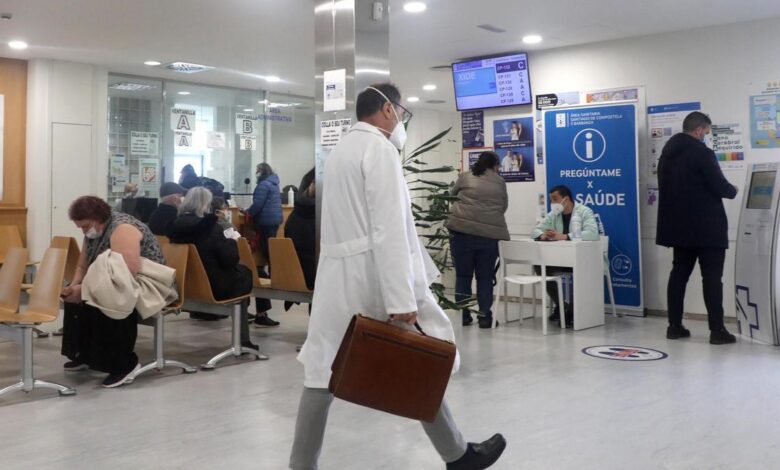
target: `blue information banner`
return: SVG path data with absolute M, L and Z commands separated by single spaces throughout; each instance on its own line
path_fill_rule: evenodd
M 565 109 L 552 109 L 546 112 L 544 117 L 546 165 L 548 189 L 561 184 L 568 186 L 572 191 L 578 204 L 584 204 L 598 214 L 610 241 L 609 261 L 616 304 L 636 308 L 642 308 L 641 258 L 638 201 L 636 109 L 633 104 Z

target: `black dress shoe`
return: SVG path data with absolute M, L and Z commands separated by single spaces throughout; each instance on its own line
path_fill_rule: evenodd
M 506 446 L 506 442 L 501 434 L 496 434 L 489 439 L 481 443 L 468 443 L 466 453 L 459 459 L 453 462 L 447 463 L 446 470 L 479 470 L 486 469 L 494 464 L 499 458 L 503 452 Z
M 711 331 L 710 338 L 710 344 L 716 345 L 729 344 L 736 343 L 736 337 L 729 332 L 724 328 L 718 329 L 720 330 Z
M 474 321 L 472 316 L 470 315 L 467 317 L 463 317 L 462 322 L 462 326 L 468 326 L 472 324 L 473 322 Z
M 686 338 L 690 337 L 690 331 L 681 325 L 672 325 L 668 326 L 666 335 L 667 339 L 675 339 Z
M 246 342 L 242 342 L 241 345 L 244 348 L 246 348 L 254 350 L 259 352 L 259 346 L 255 344 L 250 341 L 244 341 Z
M 478 324 L 479 328 L 484 329 L 489 329 L 493 327 L 493 319 L 491 318 L 481 318 L 478 320 Z

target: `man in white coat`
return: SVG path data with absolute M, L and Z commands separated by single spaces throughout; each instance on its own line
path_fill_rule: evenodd
M 379 319 L 413 324 L 416 320 L 427 334 L 450 341 L 455 340 L 452 325 L 428 287 L 439 274 L 417 236 L 411 209 L 411 201 L 398 154 L 406 141 L 405 124 L 412 115 L 400 105 L 400 92 L 392 84 L 378 84 L 359 93 L 356 105 L 357 122 L 329 156 L 325 164 L 322 200 L 321 248 L 307 339 L 298 357 L 305 367 L 304 390 L 300 402 L 290 463 L 290 468 L 296 470 L 315 470 L 322 445 L 329 407 L 333 397 L 328 390 L 332 364 L 352 316 L 361 313 Z M 425 431 L 449 470 L 474 470 L 487 468 L 497 461 L 506 444 L 500 433 L 481 443 L 466 443 L 452 418 L 446 403 L 443 403 L 434 423 L 422 423 Z M 460 366 L 457 357 L 453 371 Z

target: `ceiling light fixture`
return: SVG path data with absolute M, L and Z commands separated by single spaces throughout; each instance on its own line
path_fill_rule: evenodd
M 140 91 L 152 89 L 156 88 L 156 86 L 152 85 L 138 83 L 128 82 L 122 82 L 120 83 L 115 83 L 109 86 L 109 88 L 117 90 L 126 91 Z
M 188 91 L 179 91 L 178 94 L 181 95 L 185 95 L 183 96 L 189 95 L 192 93 Z
M 258 104 L 268 104 L 268 100 L 266 99 L 258 101 Z
M 19 40 L 13 40 L 8 43 L 8 46 L 12 49 L 19 50 L 23 50 L 28 48 L 28 44 L 26 42 Z
M 204 65 L 192 63 L 182 62 L 173 62 L 165 65 L 167 66 L 165 67 L 175 72 L 190 74 L 195 73 L 212 70 L 216 67 Z
M 255 110 L 252 108 L 245 108 L 244 107 L 243 112 L 252 112 Z
M 542 42 L 542 37 L 538 35 L 532 34 L 531 35 L 527 35 L 522 38 L 523 43 L 528 44 L 537 44 L 541 42 Z
M 424 91 L 433 91 L 437 89 L 437 86 L 434 84 L 427 84 L 422 87 Z
M 267 82 L 272 83 L 277 83 L 281 81 L 281 78 L 277 76 L 265 76 L 264 78 Z
M 406 2 L 403 7 L 406 12 L 413 13 L 420 13 L 426 10 L 428 6 L 424 2 L 418 1 L 413 1 L 409 2 Z
M 415 96 L 411 96 L 407 98 L 407 100 L 408 102 L 413 103 L 419 102 L 420 98 Z
M 161 62 L 153 60 L 149 60 L 144 62 L 144 65 L 149 66 L 157 66 L 161 65 Z

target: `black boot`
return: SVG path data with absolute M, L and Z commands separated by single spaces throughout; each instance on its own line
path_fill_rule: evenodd
M 682 325 L 669 325 L 667 329 L 666 335 L 667 339 L 675 339 L 686 338 L 690 337 L 690 331 Z
M 506 442 L 501 434 L 496 434 L 489 439 L 481 443 L 468 443 L 466 453 L 459 459 L 453 462 L 447 463 L 446 470 L 479 470 L 486 469 L 494 464 L 499 458 L 503 452 L 506 446 Z
M 720 329 L 711 331 L 710 338 L 710 344 L 716 345 L 729 344 L 736 343 L 736 337 L 726 330 L 725 327 L 721 327 Z

